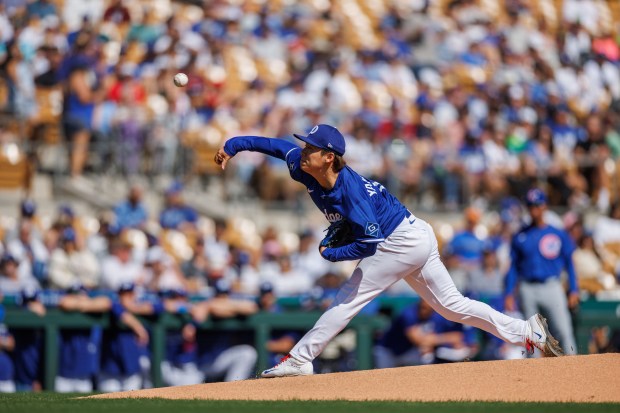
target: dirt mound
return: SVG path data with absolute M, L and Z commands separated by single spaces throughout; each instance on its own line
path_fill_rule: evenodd
M 620 402 L 620 353 L 556 358 L 461 363 L 350 372 L 288 378 L 248 380 L 239 382 L 204 384 L 115 393 L 93 396 L 107 398 L 217 399 L 224 400 L 340 400 L 463 401 L 598 402 Z

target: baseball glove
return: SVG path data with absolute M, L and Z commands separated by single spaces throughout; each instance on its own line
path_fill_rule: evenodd
M 333 223 L 326 229 L 327 233 L 321 242 L 319 247 L 335 248 L 352 243 L 355 239 L 353 236 L 351 227 L 345 219 L 341 220 Z

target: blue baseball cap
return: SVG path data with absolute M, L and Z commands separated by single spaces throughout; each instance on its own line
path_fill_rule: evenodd
M 4 266 L 7 263 L 11 262 L 15 264 L 18 264 L 19 262 L 14 255 L 11 254 L 7 252 L 0 258 L 0 266 Z
M 123 293 L 130 292 L 134 291 L 135 287 L 135 284 L 132 282 L 123 282 L 118 288 L 118 293 Z
M 225 279 L 220 279 L 215 282 L 214 286 L 215 292 L 217 295 L 222 294 L 228 294 L 230 293 L 232 289 L 232 285 L 230 281 Z
M 32 217 L 36 212 L 36 204 L 31 200 L 26 200 L 22 201 L 21 206 L 21 212 L 22 216 L 27 217 Z
M 529 206 L 538 206 L 543 205 L 547 203 L 547 198 L 545 194 L 542 190 L 537 188 L 533 188 L 528 191 L 526 195 L 526 204 Z
M 324 124 L 319 124 L 312 128 L 307 136 L 296 134 L 292 134 L 297 138 L 316 147 L 333 152 L 341 156 L 345 154 L 345 140 L 343 135 L 335 127 Z
M 35 301 L 39 299 L 40 293 L 38 289 L 32 286 L 28 286 L 23 289 L 21 293 L 22 303 L 26 304 L 32 301 Z
M 74 229 L 70 227 L 66 227 L 63 231 L 60 238 L 62 242 L 75 242 L 76 240 L 76 233 Z
M 273 286 L 270 282 L 266 281 L 259 286 L 259 289 L 261 295 L 262 295 L 273 292 Z
M 172 195 L 180 193 L 183 189 L 183 185 L 180 181 L 175 181 L 170 184 L 170 186 L 165 190 L 165 195 Z

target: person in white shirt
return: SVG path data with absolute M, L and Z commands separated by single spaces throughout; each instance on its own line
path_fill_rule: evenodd
M 132 259 L 132 244 L 127 241 L 121 239 L 117 239 L 112 242 L 110 246 L 110 254 L 102 260 L 101 288 L 113 291 L 117 291 L 123 283 L 137 283 L 139 279 L 143 274 L 143 266 Z
M 151 291 L 182 290 L 186 291 L 187 287 L 186 282 L 174 260 L 159 246 L 154 246 L 147 252 L 145 264 L 146 269 L 143 281 L 146 288 Z
M 293 296 L 309 292 L 312 287 L 312 280 L 307 272 L 300 268 L 294 269 L 291 263 L 291 257 L 288 255 L 281 255 L 277 260 L 279 267 L 277 271 L 264 273 L 262 277 L 261 276 L 263 282 L 268 281 L 273 285 L 276 295 L 281 296 Z
M 5 254 L 0 259 L 0 293 L 7 295 L 19 295 L 26 288 L 33 288 L 38 289 L 39 287 L 37 280 L 32 277 L 26 278 L 21 278 L 19 275 L 19 261 L 13 256 L 9 254 Z
M 19 261 L 19 275 L 20 279 L 26 279 L 37 275 L 41 276 L 44 274 L 35 274 L 35 270 L 40 272 L 40 268 L 48 263 L 49 257 L 49 253 L 42 241 L 38 238 L 32 235 L 33 229 L 33 222 L 28 220 L 24 220 L 19 223 L 18 232 L 18 237 L 13 239 L 7 243 L 7 251 Z
M 93 289 L 98 287 L 100 274 L 99 272 L 100 268 L 95 255 L 87 249 L 79 249 L 76 242 L 76 234 L 73 228 L 67 226 L 60 235 L 60 246 L 53 251 L 50 259 L 48 279 L 49 285 L 52 289 L 60 289 L 65 290 L 76 284 L 82 285 L 88 289 Z

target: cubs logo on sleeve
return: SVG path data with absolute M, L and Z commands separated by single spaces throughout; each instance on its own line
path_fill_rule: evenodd
M 546 234 L 540 239 L 538 247 L 540 252 L 543 257 L 551 260 L 557 258 L 560 254 L 562 246 L 562 242 L 559 236 L 550 232 L 549 234 Z

